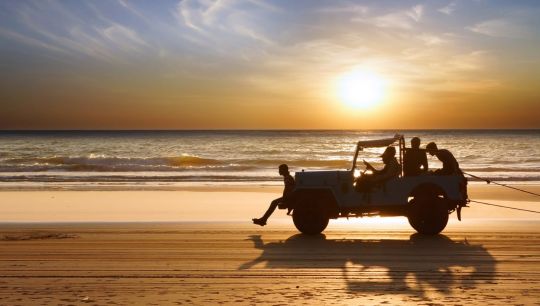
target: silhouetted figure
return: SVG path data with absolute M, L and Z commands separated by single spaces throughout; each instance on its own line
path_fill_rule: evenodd
M 364 175 L 358 178 L 356 185 L 356 190 L 362 192 L 370 191 L 372 187 L 377 185 L 381 185 L 385 182 L 393 178 L 397 178 L 401 171 L 401 167 L 398 162 L 395 156 L 396 155 L 396 151 L 395 147 L 390 146 L 385 149 L 385 152 L 381 155 L 384 165 L 383 169 L 379 170 L 375 169 L 371 164 L 364 160 L 364 164 L 366 165 L 366 169 L 370 170 L 374 173 L 371 175 Z
M 272 201 L 268 209 L 264 215 L 260 218 L 256 218 L 252 219 L 254 224 L 262 226 L 266 225 L 267 220 L 272 214 L 278 205 L 283 202 L 287 200 L 287 199 L 291 194 L 295 187 L 295 182 L 294 178 L 290 175 L 287 164 L 283 164 L 279 166 L 279 175 L 283 176 L 284 182 L 285 188 L 284 186 L 283 196 Z M 286 213 L 289 214 L 290 210 Z
M 416 176 L 428 171 L 428 165 L 427 158 L 425 150 L 420 149 L 420 139 L 417 137 L 413 137 L 411 140 L 411 148 L 406 149 L 403 162 L 404 172 L 404 176 Z
M 463 174 L 459 167 L 459 165 L 457 161 L 450 151 L 443 149 L 438 149 L 436 144 L 434 142 L 430 142 L 426 147 L 427 152 L 431 155 L 435 155 L 442 163 L 443 167 L 432 172 L 437 175 L 450 175 Z

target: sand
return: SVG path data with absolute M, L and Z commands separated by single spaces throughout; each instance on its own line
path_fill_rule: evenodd
M 458 222 L 453 215 L 443 235 L 428 237 L 415 235 L 405 218 L 369 218 L 332 221 L 323 235 L 311 237 L 298 234 L 289 217 L 279 210 L 265 228 L 250 224 L 249 219 L 262 213 L 279 189 L 262 189 L 257 190 L 167 191 L 66 191 L 0 192 L 2 211 L 0 230 L 0 305 L 130 305 L 212 305 L 216 304 L 245 305 L 265 304 L 274 305 L 397 305 L 540 305 L 540 220 L 537 215 L 478 206 L 464 210 L 464 221 Z M 478 186 L 479 190 L 471 189 L 471 196 L 496 203 L 540 209 L 538 200 Z M 534 192 L 539 187 L 527 186 Z
M 176 190 L 142 191 L 131 190 L 99 191 L 0 191 L 0 222 L 244 222 L 262 214 L 272 199 L 280 197 L 281 187 L 257 186 L 245 187 L 229 186 L 227 187 L 193 187 Z M 505 205 L 535 210 L 540 210 L 540 198 L 493 185 L 482 185 L 474 184 L 469 187 L 470 198 L 501 205 Z M 528 213 L 474 204 L 463 210 L 464 218 L 535 218 L 538 216 Z M 290 222 L 290 218 L 279 212 L 273 219 L 279 222 Z M 521 187 L 540 194 L 540 186 L 530 185 Z

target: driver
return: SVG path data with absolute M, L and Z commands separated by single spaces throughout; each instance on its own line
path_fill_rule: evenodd
M 374 173 L 371 175 L 364 175 L 358 178 L 356 185 L 356 191 L 369 191 L 373 187 L 377 185 L 382 185 L 387 181 L 394 178 L 398 177 L 401 171 L 401 167 L 396 158 L 396 151 L 395 147 L 389 146 L 385 150 L 383 154 L 381 155 L 384 165 L 383 169 L 379 170 L 375 169 L 371 164 L 364 160 L 365 165 L 367 170 L 370 170 Z

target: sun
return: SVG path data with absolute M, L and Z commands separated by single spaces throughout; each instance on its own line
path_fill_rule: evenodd
M 378 75 L 370 71 L 357 69 L 349 72 L 339 78 L 337 92 L 340 98 L 343 102 L 351 107 L 359 109 L 369 109 L 381 102 L 385 95 L 386 87 L 386 81 Z

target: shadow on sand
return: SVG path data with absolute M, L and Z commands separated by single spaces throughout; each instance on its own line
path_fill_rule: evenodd
M 335 277 L 343 277 L 350 292 L 394 292 L 405 291 L 422 296 L 429 290 L 435 290 L 444 294 L 449 294 L 458 289 L 471 289 L 481 284 L 492 282 L 495 276 L 496 262 L 489 252 L 482 245 L 472 245 L 465 241 L 456 242 L 443 235 L 429 236 L 414 234 L 407 240 L 382 239 L 378 240 L 338 239 L 327 239 L 325 235 L 311 236 L 296 234 L 284 241 L 264 243 L 260 235 L 249 236 L 255 247 L 263 251 L 259 257 L 240 266 L 239 269 L 249 269 L 258 264 L 264 263 L 266 269 L 320 269 L 322 278 L 332 273 L 330 269 L 338 269 L 342 274 Z

